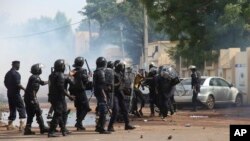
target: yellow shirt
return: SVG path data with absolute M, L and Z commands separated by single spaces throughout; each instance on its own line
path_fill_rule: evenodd
M 134 88 L 139 88 L 141 84 L 141 83 L 144 78 L 141 74 L 137 74 L 134 81 Z

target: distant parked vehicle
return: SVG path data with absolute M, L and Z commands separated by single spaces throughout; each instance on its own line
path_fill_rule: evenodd
M 243 103 L 245 103 L 247 96 L 245 93 L 241 92 L 231 84 L 222 78 L 220 77 L 210 77 L 202 76 L 201 79 L 201 85 L 200 92 L 198 95 L 198 99 L 209 109 L 213 109 L 216 104 L 233 104 L 236 106 L 242 106 Z M 182 80 L 180 84 L 176 85 L 175 100 L 178 103 L 192 103 L 192 95 L 193 93 L 191 87 L 191 78 L 182 78 Z

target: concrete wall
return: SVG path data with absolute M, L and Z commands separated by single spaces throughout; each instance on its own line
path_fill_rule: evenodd
M 75 35 L 75 54 L 78 55 L 82 55 L 84 53 L 88 52 L 90 48 L 89 41 L 90 43 L 90 36 L 89 32 L 86 32 L 82 31 L 80 32 L 76 32 Z M 92 32 L 92 37 L 96 37 L 100 35 L 99 34 L 94 32 Z
M 209 76 L 218 76 L 222 77 L 231 83 L 235 83 L 235 58 L 236 54 L 240 53 L 240 48 L 231 48 L 227 49 L 221 49 L 220 52 L 218 61 L 217 61 L 218 63 L 213 62 L 207 63 L 209 62 L 204 62 L 204 69 L 201 73 L 204 75 Z M 182 77 L 189 77 L 190 72 L 189 71 L 187 68 L 187 66 L 182 65 L 180 66 L 185 66 L 181 68 L 182 73 Z M 239 57 L 241 57 L 240 55 Z M 198 69 L 199 71 L 199 68 Z
M 247 56 L 247 52 L 238 52 L 240 53 L 236 54 L 235 59 L 235 84 L 234 84 L 237 88 L 243 92 L 248 94 L 248 66 L 247 61 L 248 63 Z M 250 103 L 249 95 L 246 96 L 248 97 L 246 101 L 247 101 L 249 105 Z
M 175 47 L 177 43 L 178 42 L 164 41 L 157 41 L 155 42 L 149 43 L 148 46 L 148 64 L 150 64 L 152 62 L 156 65 L 158 66 L 168 64 L 170 64 L 175 66 L 175 61 L 171 60 L 167 52 L 171 47 Z
M 250 80 L 250 75 L 248 75 L 248 74 L 250 70 L 249 66 L 250 68 L 250 48 L 247 48 L 246 52 L 247 56 L 246 54 L 247 58 L 246 56 L 247 60 L 247 64 L 246 62 L 247 66 L 247 74 L 246 72 L 247 76 L 247 99 L 249 105 L 250 103 L 250 90 L 249 83 L 248 83 Z

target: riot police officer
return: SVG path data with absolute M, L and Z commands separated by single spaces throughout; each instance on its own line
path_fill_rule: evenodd
M 166 74 L 165 76 L 161 74 L 161 75 L 158 76 L 157 81 L 157 95 L 159 95 L 159 100 L 160 114 L 162 117 L 163 118 L 167 117 L 170 106 L 170 99 L 171 85 L 170 80 Z
M 157 101 L 156 88 L 156 81 L 157 71 L 157 67 L 156 67 L 151 63 L 149 66 L 149 72 L 143 84 L 144 85 L 148 85 L 149 87 L 149 95 L 150 111 L 150 115 L 151 117 L 155 116 L 155 112 L 154 109 L 155 105 L 158 105 Z
M 26 108 L 27 115 L 27 119 L 26 126 L 24 131 L 24 135 L 32 135 L 36 133 L 32 131 L 31 132 L 31 127 L 33 120 L 33 119 L 36 114 L 37 123 L 39 124 L 40 132 L 42 134 L 46 132 L 48 132 L 48 127 L 45 127 L 43 118 L 42 117 L 42 111 L 39 105 L 39 103 L 37 99 L 37 93 L 40 87 L 40 85 L 45 85 L 49 83 L 46 81 L 40 80 L 42 79 L 38 76 L 41 74 L 42 74 L 42 64 L 34 64 L 33 66 L 32 64 L 31 71 L 32 75 L 30 76 L 26 89 L 24 96 L 24 100 Z
M 128 112 L 125 105 L 124 98 L 123 90 L 124 76 L 125 65 L 124 64 L 120 62 L 115 67 L 115 72 L 114 89 L 115 93 L 114 98 L 111 118 L 108 127 L 108 131 L 114 132 L 115 131 L 113 127 L 113 125 L 117 117 L 118 113 L 118 112 L 119 107 L 123 116 L 123 119 L 125 123 L 125 130 L 131 130 L 136 128 L 134 127 L 129 124 L 128 113 Z
M 197 105 L 199 101 L 197 98 L 198 96 L 199 91 L 200 93 L 200 76 L 199 72 L 197 72 L 196 66 L 190 65 L 192 66 L 189 66 L 190 71 L 191 69 L 191 85 L 193 92 L 192 101 L 193 107 L 193 111 L 197 111 Z
M 21 97 L 20 90 L 21 89 L 25 91 L 25 89 L 21 84 L 21 76 L 18 71 L 20 67 L 20 61 L 13 61 L 12 64 L 12 68 L 6 73 L 4 81 L 5 86 L 7 89 L 7 94 L 9 106 L 10 114 L 8 118 L 9 122 L 8 123 L 7 129 L 9 130 L 14 129 L 13 122 L 16 118 L 16 111 L 18 111 L 20 120 L 20 125 L 19 130 L 22 130 L 25 122 L 22 120 L 26 118 L 26 113 L 24 103 Z
M 156 67 L 154 63 L 152 61 L 149 66 L 149 72 L 151 68 Z
M 105 70 L 105 79 L 106 83 L 105 92 L 107 95 L 107 102 L 109 107 L 107 108 L 112 108 L 113 104 L 114 92 L 114 72 L 113 67 L 114 65 L 112 61 L 108 61 L 107 64 L 107 68 Z
M 71 95 L 75 96 L 76 100 L 75 99 L 74 104 L 76 108 L 76 122 L 75 126 L 77 129 L 78 130 L 86 130 L 84 126 L 83 128 L 82 122 L 85 117 L 89 111 L 91 111 L 89 104 L 89 102 L 85 92 L 86 86 L 88 82 L 88 77 L 87 70 L 82 68 L 84 64 L 84 58 L 82 57 L 76 57 L 73 66 L 74 67 L 76 68 L 73 71 L 74 75 L 73 76 L 73 84 L 71 84 L 69 89 Z
M 121 61 L 120 60 L 116 60 L 115 62 L 114 60 L 113 67 L 116 67 Z
M 178 74 L 173 67 L 169 66 L 162 66 L 160 70 L 160 75 L 158 76 L 157 85 L 159 95 L 160 99 L 160 112 L 162 116 L 162 118 L 165 118 L 168 114 L 169 110 L 170 111 L 172 116 L 174 113 L 174 108 L 171 99 L 173 96 L 173 92 L 175 85 L 179 83 L 180 82 L 178 76 Z
M 67 135 L 67 131 L 65 125 L 67 123 L 65 123 L 67 116 L 67 106 L 66 102 L 65 95 L 71 100 L 74 100 L 74 97 L 69 95 L 66 89 L 65 88 L 65 83 L 66 79 L 64 74 L 65 68 L 65 62 L 63 59 L 59 59 L 55 61 L 54 66 L 54 71 L 50 74 L 49 79 L 50 84 L 49 89 L 49 100 L 54 110 L 54 112 L 53 117 L 51 121 L 49 130 L 48 137 L 57 137 L 57 135 L 55 135 L 55 131 L 57 126 L 57 124 L 59 124 L 63 136 L 65 136 Z
M 114 62 L 110 61 L 108 61 L 107 64 L 107 68 L 113 69 L 114 67 Z
M 110 134 L 110 132 L 105 130 L 106 116 L 107 110 L 107 100 L 106 98 L 107 96 L 105 92 L 106 83 L 105 78 L 105 69 L 107 65 L 107 62 L 105 58 L 103 57 L 99 57 L 98 59 L 97 57 L 96 64 L 97 68 L 96 69 L 94 72 L 93 78 L 94 90 L 95 97 L 97 98 L 98 110 L 99 115 L 99 119 L 98 119 L 95 131 L 100 133 L 101 134 Z

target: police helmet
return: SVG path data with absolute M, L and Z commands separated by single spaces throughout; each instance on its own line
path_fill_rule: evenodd
M 155 67 L 155 65 L 152 61 L 149 66 L 149 70 L 153 67 Z
M 107 68 L 109 68 L 113 69 L 114 65 L 115 64 L 111 61 L 108 61 L 107 64 Z
M 164 66 L 159 66 L 158 70 L 158 74 L 161 74 L 161 72 Z
M 63 59 L 59 59 L 57 60 L 56 60 L 54 64 L 54 68 L 55 72 L 64 72 L 65 70 L 65 61 Z
M 119 63 L 115 66 L 115 71 L 118 72 L 124 72 L 125 70 L 125 64 L 121 62 Z
M 150 67 L 149 74 L 150 72 L 153 76 L 157 74 L 158 70 L 157 67 L 152 67 L 151 69 Z
M 160 76 L 167 79 L 170 79 L 170 74 L 169 70 L 165 67 L 163 66 L 160 72 Z
M 116 67 L 121 61 L 120 60 L 116 60 L 114 63 L 114 67 Z
M 191 70 L 196 70 L 196 66 L 192 65 L 190 65 L 189 68 Z
M 99 57 L 98 59 L 97 57 L 96 64 L 97 68 L 104 67 L 106 67 L 107 63 L 107 60 L 103 57 Z
M 34 75 L 38 75 L 42 74 L 42 69 L 43 65 L 41 64 L 35 64 L 31 66 L 31 71 L 30 72 Z
M 73 67 L 82 67 L 84 64 L 84 58 L 82 57 L 79 57 L 75 58 L 74 62 Z

